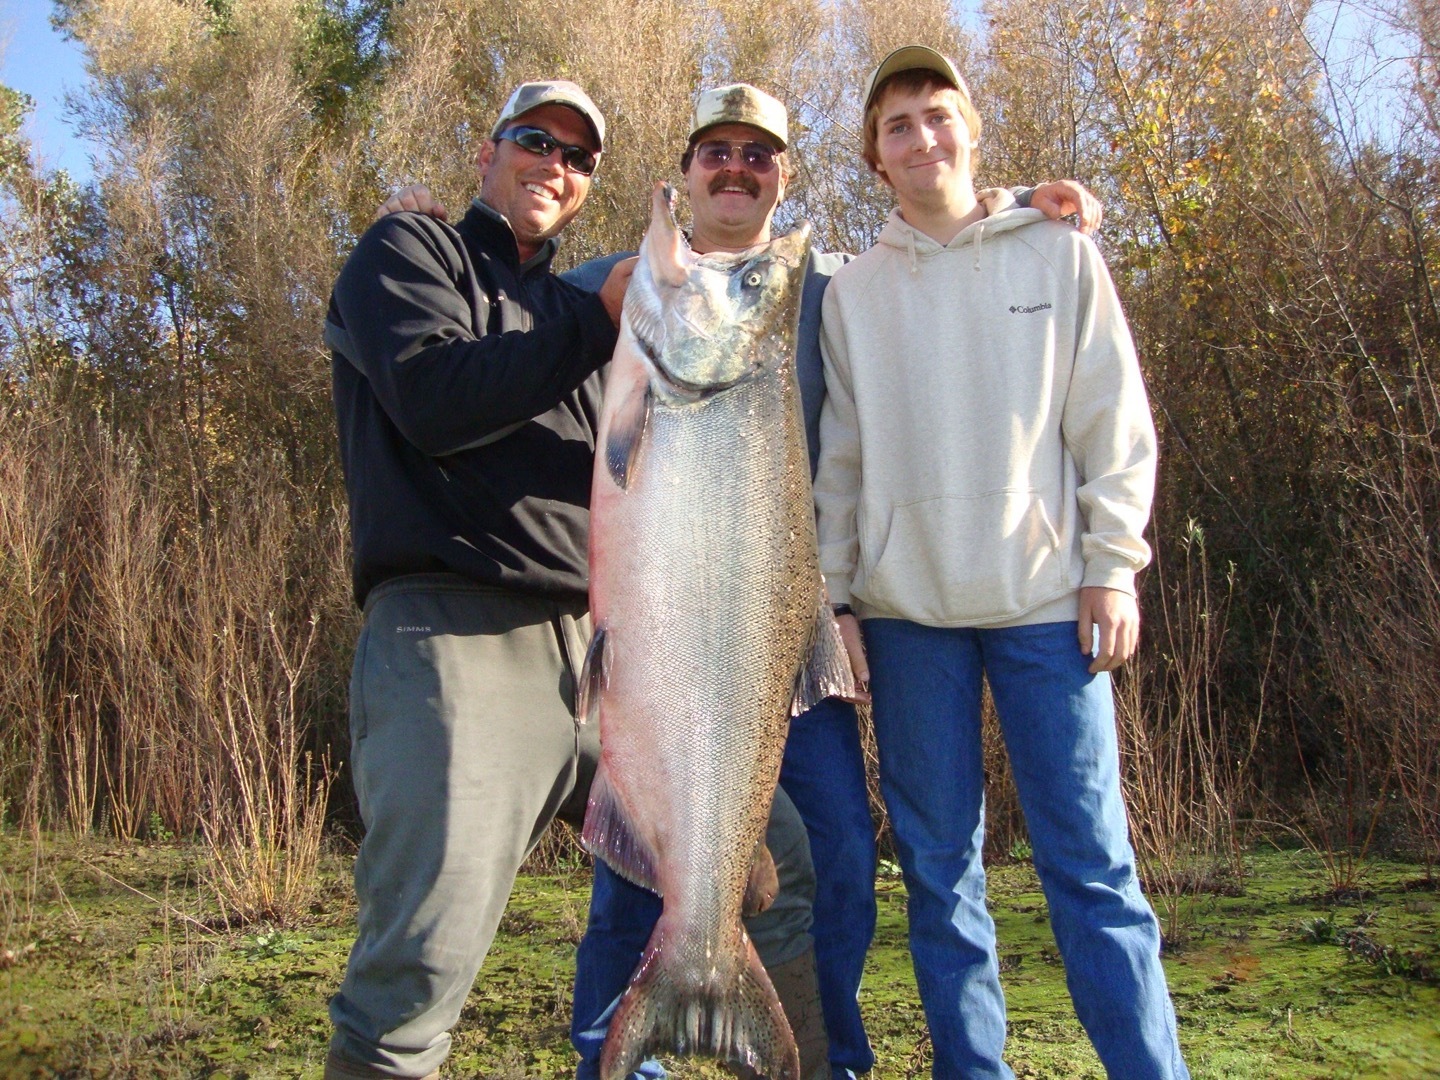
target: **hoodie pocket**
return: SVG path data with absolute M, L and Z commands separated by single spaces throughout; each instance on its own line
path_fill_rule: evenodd
M 895 506 L 882 548 L 857 595 L 878 608 L 915 621 L 940 625 L 978 625 L 1010 619 L 1073 588 L 1057 534 L 1042 503 L 1033 491 L 1003 490 L 972 496 L 941 496 Z

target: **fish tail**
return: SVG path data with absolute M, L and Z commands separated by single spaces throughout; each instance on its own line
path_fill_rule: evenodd
M 600 1064 L 602 1080 L 623 1080 L 655 1053 L 673 1052 L 682 1056 L 707 1056 L 748 1067 L 769 1080 L 800 1080 L 799 1059 L 794 1037 L 769 977 L 748 939 L 744 939 L 745 954 L 727 971 L 717 967 L 704 979 L 682 979 L 663 962 L 657 941 L 663 941 L 658 927 L 636 975 L 611 1018 Z

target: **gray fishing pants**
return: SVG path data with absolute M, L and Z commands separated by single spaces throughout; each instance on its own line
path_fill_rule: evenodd
M 575 691 L 590 629 L 584 609 L 484 586 L 450 575 L 418 575 L 391 580 L 371 590 L 350 684 L 351 770 L 365 832 L 355 867 L 359 927 L 342 986 L 330 1003 L 333 1055 L 385 1075 L 420 1078 L 437 1069 L 449 1051 L 451 1030 L 492 941 L 521 864 L 556 815 L 579 824 L 599 754 L 599 726 L 574 720 Z M 779 860 L 781 894 L 772 908 L 746 925 L 763 959 L 795 954 L 797 939 L 808 943 L 813 876 L 802 822 L 787 800 L 778 800 L 771 847 L 804 854 Z

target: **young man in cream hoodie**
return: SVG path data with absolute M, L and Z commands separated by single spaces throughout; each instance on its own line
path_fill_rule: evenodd
M 970 169 L 981 125 L 964 82 L 950 61 L 927 47 L 909 46 L 886 57 L 865 88 L 864 156 L 899 202 L 875 247 L 838 271 L 824 297 L 822 337 L 827 388 L 816 489 L 822 566 L 859 677 L 870 680 L 883 786 L 909 894 L 911 952 L 934 1049 L 933 1076 L 947 1080 L 1014 1076 L 1002 1060 L 1006 1018 L 981 860 L 984 815 L 980 724 L 982 683 L 991 686 L 1076 1011 L 1112 1078 L 1187 1077 L 1159 956 L 1159 927 L 1138 886 L 1122 800 L 1110 675 L 1136 649 L 1139 620 L 1133 578 L 1151 557 L 1144 538 L 1155 476 L 1155 435 L 1135 350 L 1105 265 L 1091 240 L 996 191 L 977 202 Z

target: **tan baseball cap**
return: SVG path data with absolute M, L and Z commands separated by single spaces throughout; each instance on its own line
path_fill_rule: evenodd
M 523 83 L 516 88 L 504 106 L 491 132 L 491 139 L 495 138 L 507 125 L 520 116 L 543 105 L 554 104 L 566 106 L 577 112 L 587 121 L 597 141 L 596 150 L 604 149 L 605 121 L 598 108 L 581 87 L 569 80 L 549 80 Z
M 893 51 L 883 59 L 870 76 L 866 84 L 861 109 L 868 109 L 879 85 L 890 76 L 899 72 L 912 69 L 927 69 L 939 74 L 957 88 L 967 101 L 971 100 L 970 92 L 965 81 L 952 61 L 935 50 L 923 45 L 907 45 Z
M 776 140 L 780 150 L 786 149 L 788 137 L 788 121 L 786 109 L 780 101 L 750 84 L 738 83 L 701 92 L 695 104 L 689 141 L 692 145 L 706 130 L 724 124 L 745 124 L 761 130 Z

